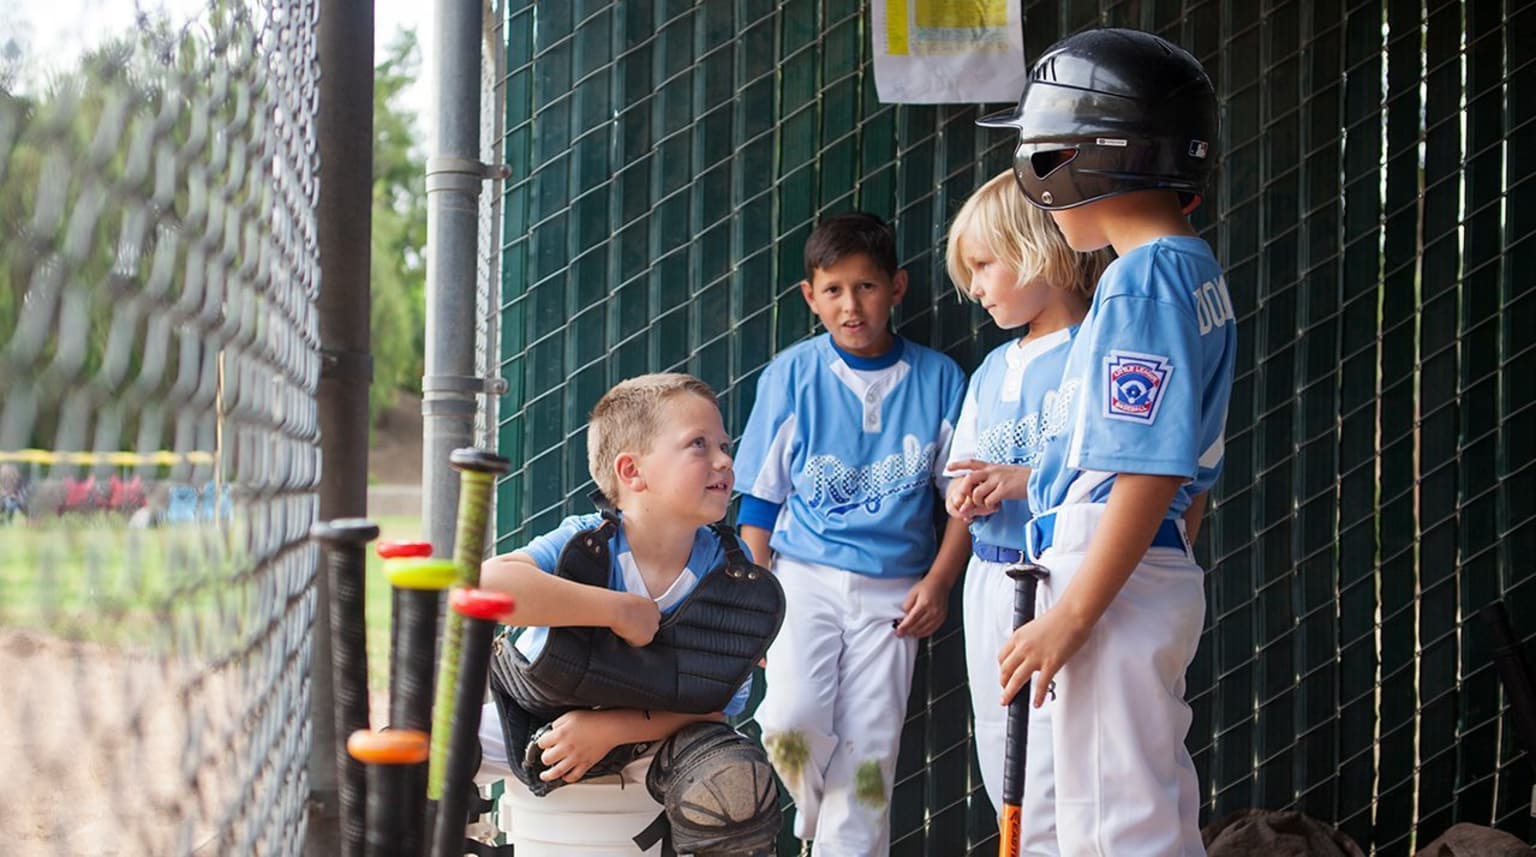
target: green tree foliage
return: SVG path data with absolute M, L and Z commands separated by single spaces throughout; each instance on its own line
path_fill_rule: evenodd
M 0 86 L 0 350 L 0 403 L 13 390 L 5 375 L 25 375 L 41 394 L 23 442 L 34 447 L 52 443 L 59 423 L 58 406 L 65 391 L 89 385 L 103 402 L 115 398 L 123 378 L 139 371 L 140 354 L 122 348 L 110 371 L 101 372 L 109 337 L 137 283 L 139 258 L 122 239 L 126 217 L 112 195 L 142 193 L 142 183 L 129 174 L 121 123 L 154 107 L 163 96 L 157 79 L 129 38 L 119 36 L 83 54 L 74 68 L 51 76 L 31 93 L 18 84 L 19 64 L 7 71 Z M 173 140 L 184 141 L 179 123 L 168 131 Z
M 403 104 L 403 90 L 420 75 L 420 55 L 415 34 L 409 30 L 400 32 L 388 45 L 385 56 L 375 67 L 374 96 L 374 146 L 371 263 L 372 308 L 371 327 L 374 374 L 370 403 L 373 415 L 393 401 L 400 390 L 417 390 L 424 370 L 426 201 L 424 182 L 424 158 L 417 131 L 416 114 Z
M 141 21 L 136 31 L 83 54 L 74 67 L 30 88 L 20 85 L 8 48 L 0 44 L 0 357 L 0 375 L 46 373 L 46 391 L 62 391 L 85 382 L 100 387 L 100 401 L 120 400 L 123 387 L 136 379 L 148 347 L 165 353 L 139 398 L 161 400 L 178 377 L 179 351 L 174 340 L 146 340 L 144 313 L 162 312 L 166 296 L 144 296 L 157 231 L 149 229 L 142 242 L 124 240 L 126 199 L 147 200 L 164 169 L 128 171 L 129 151 L 141 124 L 171 114 L 175 122 L 155 133 L 175 146 L 186 146 L 194 131 L 193 109 L 163 110 L 166 86 L 181 87 L 172 97 L 186 100 L 205 77 L 199 62 L 210 54 L 199 30 Z M 424 156 L 414 112 L 404 104 L 404 91 L 420 73 L 420 53 L 414 32 L 397 34 L 375 68 L 375 146 L 372 197 L 372 332 L 376 374 L 370 404 L 374 416 L 402 390 L 417 390 L 423 370 L 426 215 Z M 186 174 L 178 171 L 168 206 L 145 208 L 153 225 L 179 233 L 203 228 L 201 221 L 188 225 L 190 199 Z M 59 396 L 50 393 L 30 421 L 26 445 L 51 446 L 55 441 Z M 208 106 L 207 126 L 230 127 L 240 100 L 223 97 Z M 102 371 L 116 331 L 124 336 L 125 365 Z M 49 265 L 66 271 L 67 290 L 44 282 Z M 199 186 L 221 187 L 230 167 L 203 177 Z M 40 340 L 42 345 L 17 352 L 18 329 L 25 324 L 24 338 Z M 181 272 L 188 250 L 181 248 L 172 267 Z M 24 364 L 12 365 L 6 358 L 29 352 Z M 83 202 L 99 198 L 100 208 L 82 209 Z M 204 134 L 207 149 L 221 138 Z M 0 377 L 0 398 L 9 387 Z

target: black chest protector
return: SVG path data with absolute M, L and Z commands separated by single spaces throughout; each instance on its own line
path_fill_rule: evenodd
M 536 718 L 551 718 L 572 707 L 628 708 L 699 714 L 721 711 L 763 656 L 779 630 L 785 614 L 784 592 L 772 574 L 750 561 L 730 528 L 717 524 L 711 526 L 725 550 L 725 563 L 705 574 L 677 608 L 663 618 L 653 642 L 641 648 L 632 646 L 606 627 L 550 627 L 545 646 L 531 663 L 510 644 L 497 645 L 492 661 L 492 684 Z M 577 533 L 561 552 L 555 574 L 583 584 L 608 588 L 611 562 L 609 544 L 621 521 L 616 511 L 600 502 L 603 520 L 599 526 Z

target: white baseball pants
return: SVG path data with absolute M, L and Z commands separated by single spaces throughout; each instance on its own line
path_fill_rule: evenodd
M 895 637 L 894 626 L 903 616 L 903 603 L 916 578 L 876 578 L 778 556 L 773 568 L 786 594 L 786 622 L 767 655 L 765 698 L 756 714 L 769 755 L 796 804 L 795 834 L 813 842 L 816 857 L 867 857 L 889 851 L 889 806 L 918 640 Z
M 1202 857 L 1204 853 L 1198 823 L 1199 794 L 1195 769 L 1184 743 L 1193 715 L 1184 700 L 1185 672 L 1196 651 L 1205 613 L 1203 573 L 1187 549 L 1151 548 L 1078 651 L 1055 677 L 1056 700 L 1031 712 L 1028 771 L 1023 809 L 1025 854 L 1082 857 Z M 1036 615 L 1052 606 L 1076 576 L 1105 506 L 1081 503 L 1056 509 L 1053 544 L 1037 559 L 1050 573 L 1040 587 Z M 1038 720 L 1049 722 L 1050 754 L 1054 759 L 1054 801 L 1043 800 L 1046 790 L 1036 787 L 1036 756 L 1044 754 Z M 1056 842 L 1044 833 L 1053 817 Z M 992 687 L 998 687 L 994 660 Z
M 985 789 L 997 813 L 1001 813 L 1006 732 L 1007 708 L 1001 704 L 998 654 L 1013 630 L 1014 581 L 1006 575 L 1009 564 L 991 562 L 972 556 L 966 569 L 962 595 L 964 639 L 969 688 L 972 702 L 974 743 Z M 1026 764 L 1026 792 L 1022 805 L 1031 821 L 1026 828 L 1021 850 L 1026 854 L 1053 853 L 1055 838 L 1054 813 L 1038 809 L 1054 805 L 1050 718 L 1052 706 L 1050 701 L 1041 709 L 1032 710 L 1029 725 L 1030 740 Z M 1037 610 L 1044 610 L 1044 595 L 1037 595 Z

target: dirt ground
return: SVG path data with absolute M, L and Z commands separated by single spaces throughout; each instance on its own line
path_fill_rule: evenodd
M 398 394 L 396 402 L 381 413 L 370 438 L 369 464 L 370 483 L 420 485 L 422 465 L 422 422 L 420 397 L 403 392 Z
M 254 743 L 271 740 L 284 727 L 257 699 L 273 690 L 266 686 L 247 699 L 237 667 L 210 672 L 207 666 L 56 638 L 40 632 L 0 626 L 0 760 L 0 855 L 7 857 L 129 857 L 226 852 L 211 842 L 218 832 L 239 838 L 245 835 L 246 813 L 268 810 L 280 766 L 255 771 L 263 762 L 247 758 Z M 370 456 L 371 481 L 382 484 L 419 485 L 422 449 L 420 399 L 403 394 L 374 431 Z M 370 704 L 376 720 L 387 712 L 387 699 L 377 690 Z M 269 795 L 265 801 L 240 794 L 242 787 Z M 265 670 L 266 663 L 248 663 L 245 670 Z
M 0 842 L 9 857 L 117 856 L 189 853 L 212 835 L 215 820 L 233 803 L 238 763 L 229 743 L 237 713 L 244 708 L 236 683 L 217 673 L 195 679 L 196 671 L 92 645 L 58 640 L 33 632 L 0 628 L 0 756 L 7 760 L 0 781 Z

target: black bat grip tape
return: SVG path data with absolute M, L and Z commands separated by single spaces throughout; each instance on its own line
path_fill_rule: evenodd
M 1023 685 L 1008 706 L 1003 777 L 1003 803 L 1019 806 L 1022 799 L 1025 782 L 1026 747 L 1032 684 L 1032 680 Z M 1039 579 L 1034 571 L 1022 570 L 1008 572 L 1015 579 L 1014 600 L 1014 627 L 1018 628 L 1033 618 Z
M 344 737 L 368 727 L 367 669 L 365 613 L 365 545 L 380 534 L 377 525 L 365 519 L 339 519 L 314 524 L 310 535 L 325 548 L 325 568 L 329 590 L 332 685 L 335 723 L 341 850 L 342 857 L 360 857 L 364 851 L 366 771 L 346 750 Z
M 437 626 L 441 599 L 441 591 L 397 589 L 399 611 L 397 619 L 400 630 L 399 671 L 393 678 L 395 685 L 390 721 L 393 726 L 429 731 L 431 727 L 431 713 L 433 701 Z
M 391 729 L 380 732 L 360 731 L 352 735 L 347 744 L 349 754 L 367 766 L 367 826 L 364 857 L 421 857 L 423 844 L 421 827 L 407 810 L 422 797 L 423 779 L 414 775 L 424 768 L 428 751 L 428 735 L 420 730 Z
M 513 606 L 511 599 L 504 595 L 477 590 L 455 589 L 450 596 L 450 607 L 464 619 L 464 636 L 459 658 L 459 682 L 455 690 L 454 709 L 456 716 L 450 726 L 442 792 L 437 805 L 433 831 L 432 857 L 462 857 L 473 781 L 480 760 L 478 728 L 482 703 L 486 690 L 492 643 L 498 616 L 504 616 Z

